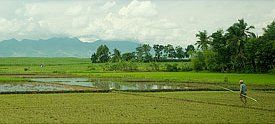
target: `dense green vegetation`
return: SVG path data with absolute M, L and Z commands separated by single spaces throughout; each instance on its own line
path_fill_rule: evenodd
M 249 94 L 259 100 L 259 103 L 249 101 L 247 107 L 243 107 L 236 96 L 227 92 L 183 92 L 149 93 L 119 93 L 96 93 L 74 94 L 27 94 L 5 95 L 0 95 L 1 102 L 0 123 L 23 123 L 27 122 L 38 123 L 117 123 L 131 123 L 135 122 L 142 123 L 204 123 L 229 123 L 227 122 L 236 123 L 274 123 L 275 118 L 274 114 L 274 93 L 257 92 L 252 92 Z
M 12 77 L 0 76 L 0 83 L 11 83 L 24 82 L 28 81 L 28 80 L 23 78 L 17 77 Z
M 171 44 L 165 45 L 154 44 L 152 48 L 149 44 L 142 44 L 136 48 L 136 51 L 121 54 L 119 50 L 115 49 L 112 55 L 111 54 L 108 47 L 106 45 L 102 45 L 98 47 L 97 52 L 92 55 L 91 59 L 93 63 L 119 62 L 123 61 L 140 62 L 163 62 L 168 61 L 172 62 L 183 61 L 187 61 L 191 58 L 193 65 L 191 69 L 198 71 L 208 70 L 214 72 L 233 72 L 252 73 L 259 72 L 261 73 L 271 71 L 274 69 L 275 61 L 275 22 L 273 22 L 264 29 L 264 34 L 261 36 L 257 36 L 250 30 L 255 28 L 254 26 L 250 26 L 242 19 L 235 23 L 231 26 L 225 31 L 221 30 L 221 29 L 215 32 L 210 35 L 208 35 L 206 30 L 199 32 L 196 36 L 198 40 L 195 45 L 198 45 L 196 50 L 193 45 L 189 45 L 184 49 L 180 46 L 175 47 Z M 130 66 L 132 71 L 131 65 L 127 64 L 124 66 Z M 172 69 L 171 71 L 179 71 L 176 69 Z M 189 69 L 181 71 L 191 71 Z
M 0 58 L 0 79 L 1 82 L 7 82 L 11 81 L 18 82 L 23 80 L 27 80 L 27 78 L 20 78 L 25 76 L 23 74 L 29 74 L 24 77 L 34 77 L 37 75 L 55 76 L 56 77 L 63 76 L 68 77 L 66 76 L 74 77 L 79 76 L 90 77 L 91 79 L 98 78 L 103 78 L 111 80 L 116 79 L 128 81 L 129 80 L 133 80 L 140 81 L 138 80 L 157 81 L 181 82 L 222 83 L 238 83 L 238 80 L 244 79 L 246 83 L 251 84 L 275 84 L 275 78 L 274 74 L 247 74 L 225 73 L 196 72 L 190 71 L 192 67 L 192 63 L 188 62 L 153 62 L 149 63 L 129 62 L 105 63 L 91 63 L 89 59 L 69 58 Z M 188 71 L 189 68 L 189 72 L 169 72 L 172 71 Z M 39 65 L 43 62 L 44 66 L 42 69 Z M 25 70 L 26 67 L 29 70 Z
M 0 57 L 0 68 L 3 69 L 3 66 L 35 66 L 43 64 L 48 65 L 73 65 L 86 64 L 90 63 L 89 59 L 81 58 L 77 58 L 63 57 L 65 58 L 59 57 L 52 58 L 38 57 Z
M 193 55 L 192 61 L 194 66 L 194 69 L 198 71 L 202 70 L 206 70 L 218 72 L 249 72 L 247 73 L 256 72 L 266 72 L 270 71 L 274 68 L 275 62 L 275 22 L 273 22 L 264 29 L 264 34 L 261 36 L 256 36 L 251 30 L 255 26 L 250 26 L 242 19 L 235 23 L 225 31 L 221 30 L 216 31 L 209 36 L 205 30 L 195 35 L 198 37 L 197 46 L 198 44 L 198 49 Z
M 189 72 L 109 72 L 101 73 L 96 72 L 92 73 L 76 73 L 77 75 L 82 76 L 87 76 L 91 78 L 91 79 L 98 78 L 103 78 L 111 80 L 117 79 L 121 80 L 130 81 L 158 81 L 175 82 L 187 82 L 208 83 L 230 83 L 238 85 L 239 80 L 242 79 L 248 84 L 258 84 L 260 85 L 275 84 L 275 77 L 274 75 L 264 74 L 232 74 L 212 73 L 207 73 L 199 72 L 201 73 Z
M 191 63 L 187 62 L 153 62 L 149 63 L 127 62 L 125 61 L 113 63 L 110 62 L 106 63 L 92 63 L 88 60 L 90 59 L 70 58 L 0 58 L 0 74 L 28 74 L 33 73 L 37 74 L 50 73 L 67 73 L 80 72 L 84 72 L 89 73 L 87 72 L 120 71 L 136 71 L 141 72 L 148 71 L 152 72 L 153 71 L 191 71 Z M 40 67 L 41 64 L 43 64 L 43 68 Z
M 106 45 L 102 45 L 98 47 L 96 53 L 94 53 L 91 57 L 91 61 L 94 63 L 116 62 L 124 61 L 141 62 L 170 62 L 185 61 L 189 61 L 189 58 L 195 49 L 193 45 L 188 45 L 186 49 L 185 50 L 180 46 L 178 46 L 174 47 L 174 46 L 170 44 L 166 45 L 153 45 L 153 47 L 154 57 L 152 54 L 152 47 L 148 44 L 141 44 L 140 46 L 135 49 L 137 50 L 133 52 L 129 52 L 121 54 L 119 50 L 115 48 L 112 55 L 109 49 Z

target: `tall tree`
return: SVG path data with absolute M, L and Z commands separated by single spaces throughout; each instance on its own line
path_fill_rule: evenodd
M 225 72 L 223 71 L 234 72 L 267 72 L 275 68 L 275 22 L 273 22 L 265 28 L 264 27 L 264 32 L 263 36 L 258 37 L 250 30 L 254 28 L 254 26 L 250 26 L 242 19 L 235 23 L 226 30 L 227 32 L 224 33 L 223 30 L 219 30 L 211 34 L 211 38 L 209 40 L 208 48 L 204 47 L 203 46 L 202 42 L 197 43 L 201 49 L 205 49 L 202 51 L 195 51 L 192 57 L 192 61 L 195 70 L 204 70 L 204 69 L 212 71 L 220 71 Z M 205 41 L 207 35 L 205 30 L 205 32 L 201 32 L 197 35 L 201 41 Z
M 150 54 L 151 48 L 152 47 L 148 44 L 142 44 L 144 45 L 140 45 L 140 46 L 136 48 L 137 60 L 137 61 L 142 62 L 148 62 L 152 60 L 152 55 Z
M 148 44 L 143 44 L 143 47 L 142 45 L 144 55 L 143 56 L 143 62 L 148 62 L 152 60 L 152 55 L 150 54 L 151 48 L 152 47 Z
M 98 62 L 103 63 L 105 62 L 108 62 L 110 58 L 109 53 L 110 55 L 109 48 L 105 45 L 100 45 L 97 49 L 96 55 L 98 59 L 97 63 Z
M 169 44 L 164 47 L 164 51 L 166 59 L 168 58 L 172 59 L 175 58 L 176 54 L 175 50 L 173 46 L 174 45 Z
M 176 58 L 181 59 L 183 59 L 185 56 L 185 52 L 184 52 L 182 47 L 181 46 L 177 46 L 175 49 L 176 53 Z
M 257 54 L 260 52 L 258 47 L 262 46 L 261 45 L 258 38 L 251 38 L 245 43 L 245 47 L 244 52 L 246 59 L 247 57 L 246 66 L 246 70 L 250 72 L 256 72 L 258 70 L 257 67 L 257 62 L 258 64 L 257 60 L 258 58 Z
M 93 53 L 91 57 L 91 58 L 92 63 L 97 63 L 98 62 L 98 58 L 96 54 L 97 53 Z
M 155 52 L 155 60 L 157 61 L 161 61 L 164 47 L 165 46 L 161 45 L 155 44 L 157 45 L 153 45 L 153 48 Z
M 122 54 L 122 60 L 124 61 L 128 61 L 136 59 L 135 58 L 135 53 L 131 53 L 130 52 Z
M 197 33 L 196 36 L 199 40 L 197 41 L 195 45 L 198 45 L 197 47 L 199 48 L 197 49 L 200 49 L 204 51 L 204 50 L 208 50 L 208 49 L 210 42 L 209 38 L 211 38 L 207 35 L 207 31 L 206 30 L 202 31 L 199 31 L 198 35 Z
M 267 25 L 267 27 L 263 29 L 264 31 L 264 32 L 263 36 L 258 39 L 258 43 L 256 44 L 257 48 L 257 51 L 254 50 L 254 53 L 256 53 L 256 64 L 258 71 L 263 72 L 267 72 L 267 71 L 272 69 L 275 68 L 275 22 L 274 20 L 271 24 Z
M 121 55 L 119 50 L 118 49 L 114 49 L 114 54 L 112 56 L 111 61 L 114 62 L 119 62 L 121 59 Z
M 225 38 L 223 30 L 219 30 L 211 34 L 212 41 L 211 44 L 210 44 L 212 48 L 211 50 L 215 53 L 214 58 L 215 59 L 212 59 L 216 65 L 215 64 L 214 70 L 223 72 L 227 70 L 230 66 L 231 59 L 230 56 L 232 55 L 227 46 L 226 38 Z
M 264 33 L 262 38 L 266 40 L 275 40 L 275 21 L 274 21 L 270 24 L 266 26 L 268 27 L 264 28 L 263 27 Z
M 195 47 L 192 45 L 188 45 L 186 49 L 184 50 L 186 51 L 185 55 L 186 59 L 187 57 L 188 59 L 195 50 Z
M 135 54 L 136 52 L 137 61 L 141 62 L 143 58 L 143 48 L 141 44 L 140 47 L 139 45 L 136 49 L 136 51 Z
M 228 44 L 231 50 L 233 57 L 232 55 L 233 63 L 233 68 L 235 68 L 235 70 L 243 70 L 244 67 L 245 69 L 245 64 L 246 58 L 244 55 L 245 42 L 251 37 L 255 37 L 255 34 L 249 30 L 254 29 L 254 26 L 248 26 L 248 25 L 243 19 L 239 19 L 237 23 L 235 23 L 227 29 L 228 34 L 227 32 L 226 36 L 228 40 Z

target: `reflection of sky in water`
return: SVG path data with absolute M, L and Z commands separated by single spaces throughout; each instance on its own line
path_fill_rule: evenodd
M 13 85 L 9 84 L 2 84 L 4 85 L 0 85 L 0 92 L 10 92 L 25 91 L 57 91 L 66 90 L 70 90 L 72 89 L 68 89 L 61 86 L 46 85 L 40 84 L 40 85 L 24 84 Z
M 150 90 L 169 89 L 181 89 L 181 87 L 175 86 L 166 85 L 162 84 L 142 83 L 133 83 L 135 82 L 128 83 L 110 82 L 99 82 L 101 81 L 93 82 L 89 82 L 87 78 L 35 78 L 31 81 L 50 83 L 56 83 L 70 85 L 74 85 L 90 87 L 95 87 L 101 89 L 108 90 L 112 89 L 121 90 Z
M 164 89 L 172 89 L 172 87 L 170 86 L 163 86 Z
M 93 86 L 91 82 L 86 82 L 89 80 L 85 78 L 35 78 L 30 80 L 38 82 L 52 83 L 55 82 L 61 84 L 71 85 L 75 85 L 82 86 L 91 87 Z
M 133 87 L 129 86 L 122 85 L 120 89 L 118 90 L 138 90 L 140 88 L 136 87 L 132 86 Z

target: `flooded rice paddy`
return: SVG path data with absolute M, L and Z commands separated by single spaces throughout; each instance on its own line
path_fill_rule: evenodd
M 68 91 L 75 90 L 80 87 L 84 88 L 90 88 L 102 90 L 108 90 L 135 91 L 146 91 L 151 90 L 149 91 L 160 90 L 173 90 L 188 89 L 188 87 L 184 86 L 170 85 L 166 84 L 162 84 L 151 82 L 141 82 L 143 83 L 137 82 L 129 82 L 125 83 L 125 82 L 104 81 L 91 81 L 90 82 L 88 78 L 31 78 L 32 82 L 28 82 L 21 84 L 0 84 L 0 93 L 10 92 L 14 92 L 35 91 Z
M 93 87 L 98 89 L 107 90 L 113 90 L 111 89 L 120 90 L 154 90 L 173 89 L 181 89 L 184 87 L 175 86 L 171 85 L 157 84 L 157 83 L 155 84 L 151 82 L 146 83 L 146 82 L 141 83 L 139 82 L 132 82 L 128 83 L 124 82 L 103 81 L 90 81 L 86 78 L 34 78 L 36 79 L 32 79 L 32 81 L 44 83 L 57 83 L 67 85 L 74 85 L 88 87 Z M 184 88 L 186 88 L 185 86 Z
M 0 93 L 7 92 L 17 92 L 34 91 L 59 91 L 74 90 L 71 88 L 67 88 L 63 86 L 43 84 L 1 84 L 0 87 Z

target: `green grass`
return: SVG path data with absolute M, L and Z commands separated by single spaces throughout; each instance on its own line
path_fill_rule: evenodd
M 39 66 L 40 64 L 51 65 L 66 65 L 71 64 L 69 65 L 78 64 L 85 64 L 90 63 L 90 60 L 87 58 L 76 58 L 64 57 L 66 58 L 59 57 L 53 58 L 35 57 L 0 57 L 0 66 Z
M 89 58 L 84 59 L 78 58 L 0 58 L 0 74 L 41 74 L 62 73 L 80 73 L 101 72 L 106 72 L 106 65 L 113 65 L 117 63 L 97 63 L 95 64 L 90 62 Z M 159 67 L 160 71 L 165 71 L 165 65 L 168 64 L 177 64 L 179 68 L 186 66 L 188 67 L 190 64 L 187 62 L 161 62 L 156 64 L 160 66 Z M 131 63 L 137 66 L 137 71 L 141 72 L 152 71 L 151 63 Z M 44 68 L 40 68 L 40 64 L 44 64 L 45 66 Z
M 65 94 L 27 94 L 5 95 L 0 95 L 0 110 L 0 123 L 72 123 L 155 123 L 229 123 L 275 123 L 275 116 L 274 101 L 275 97 L 274 92 L 254 92 L 248 94 L 259 100 L 259 103 L 253 103 L 252 101 L 248 101 L 247 107 L 244 107 L 239 100 L 238 96 L 227 92 L 176 92 L 154 93 L 101 93 Z
M 92 64 L 88 58 L 38 58 L 40 57 L 34 58 L 30 58 L 26 57 L 20 58 L 13 57 L 9 58 L 0 58 L 0 74 L 56 74 L 64 74 L 81 72 L 81 73 L 85 72 L 87 73 L 93 71 L 97 71 L 97 72 L 102 70 L 101 66 L 103 65 L 101 64 Z M 40 64 L 44 64 L 44 68 L 40 68 Z
M 0 76 L 0 83 L 10 83 L 8 84 L 13 83 L 25 82 L 29 81 L 27 79 L 18 77 L 6 77 Z
M 90 77 L 91 79 L 98 78 L 104 78 L 110 80 L 121 80 L 125 81 L 132 80 L 138 81 L 142 80 L 155 81 L 178 82 L 182 82 L 215 83 L 219 83 L 228 82 L 233 84 L 236 83 L 236 85 L 241 78 L 248 84 L 265 85 L 275 85 L 275 74 L 247 74 L 225 73 L 221 73 L 199 72 L 146 72 L 150 67 L 151 63 L 134 63 L 138 65 L 139 70 L 144 72 L 132 72 L 110 71 L 104 71 L 103 69 L 105 65 L 104 63 L 100 64 L 96 64 L 90 63 L 90 61 L 87 57 L 86 59 L 76 58 L 0 58 L 0 74 L 4 75 L 19 74 L 51 75 L 55 75 L 58 76 L 62 75 L 79 76 Z M 180 66 L 188 65 L 187 63 L 179 62 L 163 62 L 159 64 L 162 71 L 165 64 L 177 64 Z M 43 69 L 39 66 L 42 62 L 45 66 Z M 29 69 L 26 72 L 25 68 Z
M 186 100 L 184 99 L 191 100 L 201 102 L 205 102 L 208 104 L 214 104 L 216 103 L 221 104 L 225 106 L 230 105 L 228 106 L 233 106 L 237 107 L 243 105 L 238 97 L 240 92 L 236 91 L 234 93 L 227 91 L 192 91 L 190 92 L 172 92 L 168 93 L 164 92 L 160 93 L 145 93 L 145 96 L 150 96 L 159 97 L 170 98 L 181 99 Z M 257 108 L 261 109 L 274 110 L 275 113 L 275 101 L 273 100 L 275 96 L 275 92 L 254 91 L 248 91 L 247 95 L 257 100 L 257 102 L 254 101 L 250 99 L 248 99 L 248 103 L 246 107 Z
M 158 81 L 179 82 L 188 82 L 209 83 L 222 83 L 226 82 L 238 84 L 239 80 L 242 79 L 248 84 L 257 84 L 261 85 L 268 84 L 275 84 L 275 75 L 265 74 L 245 74 L 225 73 L 218 73 L 198 72 L 107 72 L 103 73 L 77 73 L 77 75 L 82 76 L 87 76 L 91 78 L 103 78 L 110 79 L 132 80 L 145 80 Z
M 221 91 L 217 92 L 207 91 L 177 92 L 137 93 L 125 92 L 97 93 L 39 94 L 20 94 L 0 95 L 0 123 L 25 123 L 29 122 L 34 123 L 91 123 L 95 122 L 102 123 L 160 123 L 237 123 L 275 123 L 275 92 L 264 92 L 249 90 L 248 95 L 260 101 L 257 103 L 250 100 L 245 108 L 239 100 L 238 94 Z M 145 72 L 150 70 L 150 63 L 134 63 L 138 65 L 138 72 L 104 71 L 105 64 L 92 64 L 89 59 L 69 58 L 0 58 L 0 83 L 16 83 L 27 82 L 28 78 L 21 77 L 44 76 L 57 76 L 87 77 L 93 80 L 97 79 L 125 81 L 161 81 L 158 83 L 180 83 L 187 82 L 207 83 L 227 83 L 230 85 L 238 87 L 238 80 L 243 79 L 247 84 L 250 89 L 252 85 L 264 85 L 260 88 L 275 87 L 275 74 L 246 74 L 224 73 L 194 72 Z M 162 71 L 165 69 L 165 63 L 158 63 Z M 188 66 L 189 63 L 176 63 L 180 66 Z M 40 64 L 45 64 L 44 68 L 39 67 Z

